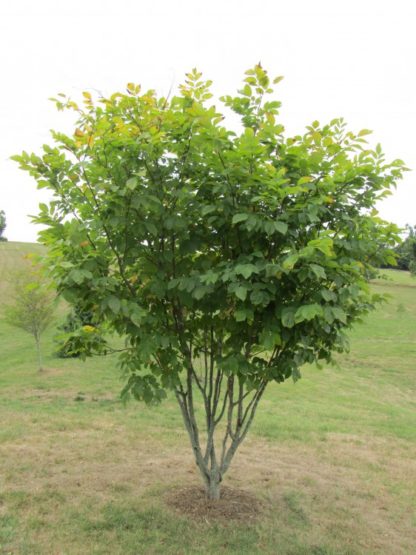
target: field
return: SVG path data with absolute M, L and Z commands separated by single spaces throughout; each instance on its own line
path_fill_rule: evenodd
M 134 402 L 123 407 L 118 398 L 122 383 L 113 357 L 101 357 L 83 362 L 53 357 L 54 325 L 44 336 L 45 371 L 38 373 L 33 338 L 8 325 L 0 318 L 0 554 L 217 554 L 289 554 L 293 555 L 366 554 L 415 554 L 416 540 L 416 281 L 405 272 L 385 271 L 389 279 L 380 279 L 372 285 L 377 291 L 390 293 L 390 301 L 351 332 L 351 352 L 339 358 L 337 368 L 304 368 L 302 381 L 269 387 L 251 432 L 225 479 L 225 485 L 255 494 L 261 503 L 260 516 L 247 522 L 240 520 L 192 519 L 169 508 L 165 499 L 174 488 L 200 483 L 177 406 L 170 400 L 153 409 Z M 34 245 L 0 243 L 0 299 L 2 306 L 8 295 L 7 277 L 24 253 L 35 249 Z

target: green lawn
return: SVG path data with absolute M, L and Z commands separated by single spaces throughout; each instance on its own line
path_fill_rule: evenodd
M 338 368 L 304 368 L 302 381 L 270 386 L 246 443 L 238 454 L 224 484 L 256 494 L 264 507 L 256 522 L 194 521 L 171 510 L 166 503 L 166 496 L 177 486 L 200 483 L 177 407 L 171 400 L 153 409 L 134 402 L 125 407 L 117 400 L 122 384 L 113 357 L 85 361 L 59 359 L 53 356 L 53 327 L 44 337 L 45 372 L 37 373 L 36 354 L 31 337 L 1 321 L 0 309 L 0 554 L 159 554 L 240 553 L 301 554 L 414 554 L 416 541 L 416 281 L 404 272 L 386 271 L 389 280 L 378 280 L 372 285 L 377 291 L 390 293 L 391 299 L 351 333 L 351 353 L 339 358 Z M 31 245 L 0 242 L 0 295 L 5 302 L 8 297 L 7 277 L 18 264 L 21 255 L 41 248 Z

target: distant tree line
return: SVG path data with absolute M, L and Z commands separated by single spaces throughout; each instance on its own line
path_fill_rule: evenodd
M 398 245 L 395 250 L 397 255 L 397 267 L 402 270 L 406 270 L 411 272 L 412 274 L 416 274 L 416 226 L 406 225 L 407 235 L 403 241 L 403 242 Z
M 0 241 L 7 241 L 7 238 L 3 236 L 4 231 L 6 227 L 6 221 L 5 212 L 2 210 L 0 210 Z

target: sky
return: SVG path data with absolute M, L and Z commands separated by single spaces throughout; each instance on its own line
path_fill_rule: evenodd
M 6 212 L 7 224 L 5 235 L 11 241 L 36 241 L 39 227 L 31 223 L 29 215 L 38 213 L 38 203 L 47 201 L 49 192 L 36 190 L 35 181 L 10 160 L 10 156 L 22 151 L 39 152 L 42 144 L 51 144 L 50 129 L 68 132 L 72 127 L 69 115 L 58 112 L 48 99 L 63 91 L 76 100 L 86 91 L 108 94 L 124 89 L 127 82 L 135 82 L 164 94 L 181 83 L 186 72 L 195 66 L 214 82 L 213 91 L 216 96 L 233 93 L 240 87 L 245 70 L 260 61 L 272 76 L 283 75 L 285 79 L 277 86 L 275 97 L 283 103 L 280 117 L 289 135 L 302 132 L 315 119 L 325 124 L 335 117 L 344 117 L 352 131 L 371 128 L 370 146 L 380 142 L 388 160 L 402 158 L 410 169 L 416 168 L 416 32 L 416 2 L 409 0 L 259 0 L 159 0 L 155 2 L 136 0 L 36 0 L 1 0 L 0 5 L 0 63 L 2 82 L 0 89 L 0 208 Z M 414 171 L 409 171 L 394 194 L 378 206 L 381 216 L 402 226 L 408 223 L 416 224 L 416 191 Z

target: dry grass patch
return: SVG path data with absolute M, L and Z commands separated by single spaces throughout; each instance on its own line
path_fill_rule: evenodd
M 252 440 L 241 450 L 229 483 L 237 487 L 249 487 L 252 492 L 259 491 L 276 517 L 276 521 L 303 524 L 302 534 L 309 543 L 329 536 L 342 547 L 359 547 L 362 553 L 411 553 L 416 541 L 415 521 L 416 461 L 403 442 L 394 440 L 351 437 L 336 434 L 318 446 L 292 445 L 278 445 Z M 403 472 L 409 487 L 406 491 L 397 492 L 396 487 L 403 478 Z M 386 476 L 380 480 L 380 467 Z
M 113 502 L 154 503 L 163 508 L 164 500 L 180 514 L 203 522 L 236 520 L 258 528 L 261 534 L 279 534 L 279 530 L 292 531 L 308 545 L 318 545 L 323 537 L 341 548 L 359 549 L 363 553 L 410 553 L 415 539 L 411 513 L 411 492 L 395 492 L 395 484 L 405 471 L 410 481 L 413 470 L 410 453 L 395 440 L 375 439 L 334 434 L 320 446 L 295 443 L 278 445 L 252 438 L 243 446 L 230 473 L 225 479 L 224 498 L 218 505 L 207 502 L 184 435 L 180 436 L 180 445 L 167 446 L 147 435 L 138 434 L 134 439 L 120 426 L 104 425 L 99 429 L 49 434 L 21 442 L 10 443 L 0 451 L 2 473 L 6 478 L 2 485 L 6 500 L 3 504 L 15 505 L 17 492 L 25 492 L 25 502 L 18 507 L 18 512 L 28 522 L 39 518 L 43 524 L 37 532 L 37 541 L 43 545 L 48 541 L 51 527 L 57 527 L 68 512 L 81 511 L 85 505 L 95 506 L 95 512 Z M 263 517 L 258 524 L 255 517 L 259 514 Z M 380 472 L 384 473 L 384 479 L 380 480 Z

